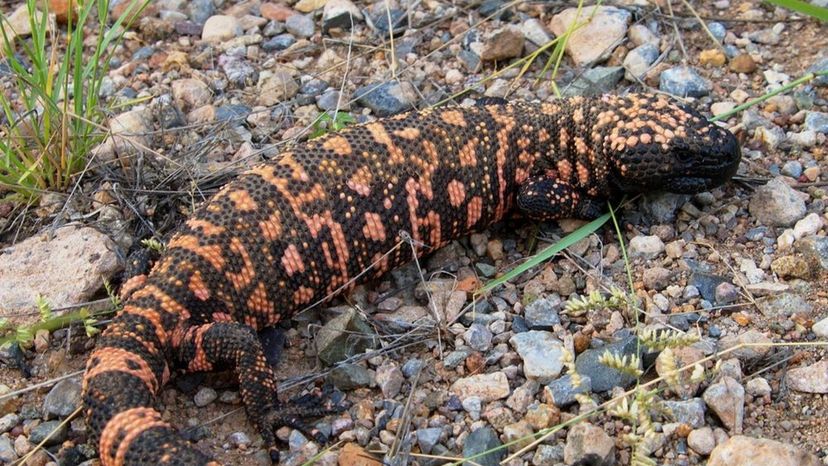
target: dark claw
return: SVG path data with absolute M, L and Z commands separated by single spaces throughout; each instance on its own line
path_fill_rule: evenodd
M 311 437 L 320 444 L 327 443 L 328 437 L 317 429 L 306 424 L 305 419 L 310 418 L 316 418 L 342 412 L 348 408 L 348 403 L 333 403 L 327 395 L 316 393 L 309 393 L 292 399 L 284 403 L 280 403 L 265 416 L 265 423 L 275 429 L 284 426 L 296 429 Z M 271 448 L 271 457 L 273 453 Z

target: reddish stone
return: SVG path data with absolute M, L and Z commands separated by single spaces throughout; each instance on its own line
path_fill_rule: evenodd
M 286 6 L 274 3 L 265 3 L 261 5 L 260 10 L 262 17 L 272 20 L 283 22 L 289 17 L 297 14 L 297 12 Z

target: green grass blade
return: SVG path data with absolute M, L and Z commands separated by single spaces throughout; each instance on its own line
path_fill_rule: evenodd
M 530 259 L 501 276 L 487 283 L 479 290 L 479 294 L 485 294 L 489 292 L 493 289 L 520 275 L 530 269 L 546 261 L 561 251 L 569 247 L 593 233 L 603 225 L 610 219 L 610 213 L 606 213 L 598 218 L 584 225 L 563 238 L 553 245 L 541 251 Z
M 767 2 L 814 18 L 824 22 L 828 22 L 828 9 L 814 5 L 804 1 L 798 0 L 764 0 Z

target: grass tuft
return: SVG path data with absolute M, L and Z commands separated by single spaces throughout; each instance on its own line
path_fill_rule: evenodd
M 17 35 L 5 14 L 0 14 L 0 54 L 5 56 L 5 64 L 11 73 L 12 91 L 8 94 L 0 93 L 0 190 L 13 193 L 11 197 L 22 202 L 31 202 L 46 190 L 66 190 L 87 164 L 87 155 L 106 135 L 98 129 L 105 116 L 100 100 L 100 89 L 109 70 L 109 63 L 113 52 L 122 39 L 126 27 L 148 4 L 150 0 L 132 0 L 120 18 L 108 25 L 110 0 L 78 0 L 76 14 L 69 16 L 65 31 L 59 31 L 52 14 L 41 14 L 49 8 L 46 1 L 26 0 L 25 7 L 28 14 L 31 37 L 27 39 Z M 88 51 L 84 41 L 92 43 Z

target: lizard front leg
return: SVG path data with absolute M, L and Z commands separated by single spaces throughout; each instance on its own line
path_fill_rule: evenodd
M 604 210 L 604 203 L 573 186 L 550 176 L 541 175 L 532 177 L 526 180 L 519 190 L 517 197 L 517 206 L 526 216 L 539 220 L 548 220 L 573 217 L 591 220 L 600 216 Z

